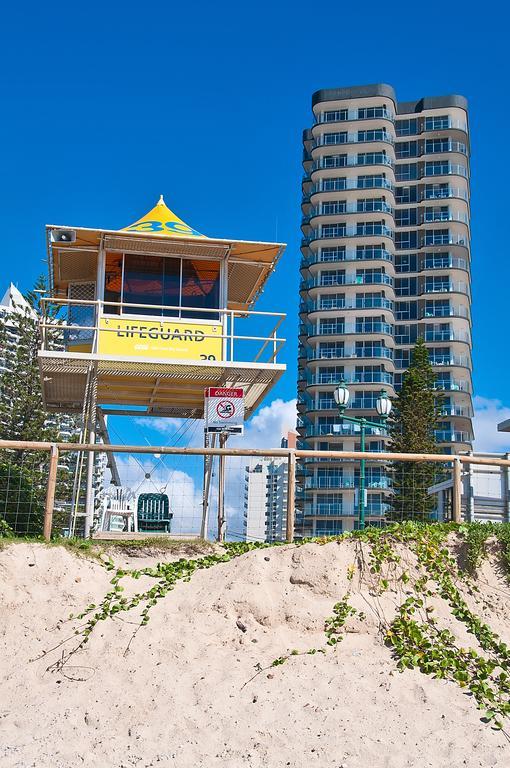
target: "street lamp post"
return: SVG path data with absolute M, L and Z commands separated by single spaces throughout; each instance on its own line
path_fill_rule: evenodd
M 363 417 L 359 418 L 346 416 L 344 412 L 348 405 L 350 397 L 350 393 L 344 381 L 342 381 L 334 391 L 334 397 L 339 409 L 340 417 L 344 420 L 360 426 L 360 449 L 363 454 L 365 451 L 365 443 L 366 427 L 384 428 L 387 419 L 392 409 L 392 403 L 386 391 L 382 390 L 376 401 L 376 410 L 381 419 L 380 422 L 371 421 Z M 359 529 L 364 529 L 365 525 L 365 469 L 366 461 L 363 457 L 360 462 L 360 478 L 358 500 L 358 517 Z

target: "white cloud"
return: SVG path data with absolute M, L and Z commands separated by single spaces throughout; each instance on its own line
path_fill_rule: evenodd
M 473 422 L 475 435 L 474 450 L 477 452 L 489 452 L 499 453 L 510 452 L 510 433 L 498 432 L 497 427 L 498 423 L 510 418 L 510 407 L 504 406 L 500 400 L 488 398 L 480 396 L 475 396 L 473 401 L 475 410 Z
M 297 403 L 296 399 L 285 401 L 281 399 L 276 399 L 267 406 L 262 407 L 245 425 L 245 432 L 242 438 L 231 438 L 229 444 L 252 448 L 280 448 L 281 438 L 286 436 L 288 432 L 296 429 L 297 415 Z

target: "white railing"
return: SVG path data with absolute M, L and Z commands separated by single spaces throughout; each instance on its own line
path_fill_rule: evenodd
M 287 315 L 283 313 L 261 311 L 200 308 L 195 307 L 124 302 L 42 297 L 43 314 L 40 320 L 41 350 L 47 352 L 63 349 L 71 354 L 77 345 L 90 347 L 88 353 L 98 353 L 99 334 L 118 333 L 118 328 L 108 328 L 100 324 L 101 319 L 112 321 L 122 319 L 145 323 L 146 327 L 131 331 L 134 339 L 143 331 L 152 340 L 168 337 L 168 329 L 163 326 L 175 322 L 181 325 L 200 321 L 208 324 L 221 326 L 221 333 L 203 333 L 197 325 L 186 333 L 190 340 L 199 341 L 208 339 L 221 340 L 222 344 L 221 362 L 247 361 L 246 343 L 260 342 L 259 347 L 255 353 L 249 352 L 250 362 L 277 363 L 277 357 L 286 340 L 278 335 L 278 331 Z M 249 323 L 250 319 L 259 326 L 269 319 L 272 326 L 263 336 L 260 332 L 241 334 L 236 331 L 239 323 Z M 76 320 L 76 310 L 82 310 L 83 319 Z

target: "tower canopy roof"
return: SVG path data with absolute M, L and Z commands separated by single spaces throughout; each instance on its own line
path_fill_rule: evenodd
M 121 231 L 137 232 L 144 233 L 151 233 L 161 235 L 166 235 L 170 237 L 205 238 L 202 234 L 188 225 L 167 207 L 162 194 L 157 204 L 147 213 L 134 223 L 122 229 Z

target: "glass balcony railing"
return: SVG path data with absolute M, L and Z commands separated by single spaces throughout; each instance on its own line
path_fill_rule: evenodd
M 455 366 L 471 368 L 471 359 L 466 355 L 444 355 L 438 356 L 432 355 L 428 357 L 433 367 L 450 367 Z M 409 368 L 410 360 L 406 358 L 402 359 L 397 357 L 395 360 L 395 367 L 400 370 Z
M 424 209 L 421 224 L 448 222 L 460 222 L 465 224 L 469 224 L 469 218 L 467 214 L 462 212 L 438 211 L 428 211 Z
M 468 283 L 462 282 L 451 282 L 447 283 L 424 284 L 418 294 L 441 293 L 461 293 L 466 295 L 470 295 L 470 287 Z
M 350 358 L 381 358 L 393 360 L 393 351 L 385 347 L 378 347 L 348 348 L 336 347 L 331 349 L 323 349 L 307 350 L 305 357 L 309 360 L 332 360 Z
M 371 112 L 364 112 L 360 113 L 357 109 L 330 110 L 319 113 L 316 117 L 316 125 L 338 122 L 355 121 L 361 120 L 384 119 L 392 121 L 395 119 L 395 114 L 382 106 L 381 108 L 371 108 Z
M 349 285 L 384 285 L 393 286 L 393 278 L 385 273 L 373 273 L 362 275 L 353 275 L 351 274 L 328 276 L 324 274 L 321 277 L 313 278 L 301 282 L 300 289 L 308 290 L 314 288 L 325 288 Z
M 351 237 L 384 237 L 393 238 L 393 230 L 384 225 L 376 224 L 365 224 L 367 225 L 338 227 L 332 226 L 324 226 L 316 230 L 312 230 L 311 233 L 302 239 L 302 245 L 309 245 L 312 241 L 324 239 L 337 239 Z
M 419 271 L 436 269 L 440 270 L 447 269 L 457 269 L 468 270 L 468 263 L 466 259 L 451 257 L 446 259 L 440 258 L 436 258 L 426 259 L 421 262 Z
M 376 334 L 380 333 L 392 335 L 394 329 L 392 325 L 387 323 L 376 321 L 378 322 L 366 322 L 353 324 L 349 323 L 327 324 L 323 324 L 318 327 L 308 325 L 303 327 L 302 332 L 310 336 L 320 336 L 352 334 Z
M 467 147 L 465 143 L 456 141 L 439 141 L 433 140 L 431 141 L 425 141 L 421 155 L 422 154 L 439 154 L 447 152 L 455 152 L 463 154 L 467 154 Z
M 443 406 L 440 410 L 440 416 L 450 416 L 454 417 L 456 416 L 460 417 L 473 418 L 473 412 L 471 408 L 460 406 Z
M 378 153 L 379 154 L 353 155 L 340 155 L 324 156 L 314 161 L 311 167 L 311 172 L 321 169 L 332 169 L 345 167 L 366 166 L 377 166 L 381 165 L 390 167 L 394 167 L 394 161 L 388 156 Z
M 304 485 L 305 489 L 346 489 L 346 490 L 359 488 L 359 478 L 335 476 L 320 476 L 318 477 L 306 477 Z M 386 489 L 392 487 L 389 478 L 381 477 L 369 478 L 371 477 L 365 477 L 366 483 L 365 487 L 368 489 Z
M 312 207 L 308 217 L 309 218 L 320 216 L 340 215 L 347 213 L 375 213 L 380 212 L 392 214 L 394 209 L 387 202 L 380 200 L 369 200 L 361 202 L 360 201 L 335 204 L 329 203 L 324 203 L 319 206 Z
M 443 443 L 471 443 L 472 439 L 472 435 L 468 432 L 464 431 L 451 431 L 435 430 L 435 438 L 438 442 Z
M 310 425 L 305 428 L 305 437 L 320 437 L 325 435 L 338 437 L 351 436 L 360 436 L 360 429 L 358 425 L 345 423 L 341 424 L 326 424 Z M 386 436 L 386 430 L 382 428 L 370 427 L 366 426 L 366 436 Z
M 459 175 L 468 178 L 468 171 L 466 167 L 458 164 L 449 164 L 443 165 L 441 164 L 436 166 L 425 166 L 422 171 L 421 177 L 434 176 L 455 175 Z
M 356 133 L 348 132 L 328 133 L 320 135 L 311 145 L 312 150 L 319 147 L 328 147 L 349 144 L 355 144 L 381 142 L 393 144 L 395 140 L 393 136 L 384 131 L 378 130 L 372 131 L 364 131 Z
M 306 267 L 319 263 L 328 264 L 334 263 L 379 260 L 391 262 L 393 258 L 392 253 L 382 248 L 369 248 L 361 250 L 347 249 L 341 251 L 335 252 L 331 249 L 324 249 L 320 248 L 317 253 L 314 253 L 302 259 L 301 266 Z
M 356 504 L 352 501 L 345 500 L 342 504 L 334 503 L 329 504 L 321 502 L 313 504 L 305 504 L 304 512 L 305 516 L 314 516 L 318 517 L 325 516 L 335 516 L 354 517 L 358 515 L 358 509 Z M 383 516 L 389 512 L 390 504 L 383 502 L 370 502 L 370 499 L 365 507 L 365 513 L 368 515 L 379 516 Z
M 313 185 L 309 193 L 310 194 L 325 192 L 340 191 L 362 189 L 381 189 L 394 190 L 394 185 L 390 180 L 380 177 L 365 177 L 357 178 L 322 179 Z
M 428 318 L 461 317 L 459 318 L 469 319 L 470 315 L 468 308 L 465 306 L 460 305 L 458 306 L 446 306 L 426 307 L 420 311 L 420 319 Z
M 471 391 L 471 387 L 469 382 L 465 380 L 447 379 L 442 379 L 438 378 L 435 382 L 434 387 L 435 390 L 444 391 L 456 391 L 469 392 Z
M 303 312 L 324 311 L 336 309 L 340 310 L 361 309 L 382 309 L 393 310 L 393 301 L 385 298 L 376 296 L 372 297 L 359 298 L 352 300 L 330 296 L 332 297 L 324 297 L 317 301 L 304 302 L 301 306 L 300 311 Z
M 384 384 L 392 387 L 394 380 L 393 374 L 385 371 L 370 371 L 352 374 L 347 373 L 340 375 L 336 371 L 327 372 L 323 371 L 316 374 L 306 371 L 304 375 L 305 382 L 309 385 L 336 385 L 342 380 L 348 384 Z
M 471 339 L 469 334 L 465 332 L 448 330 L 428 330 L 422 334 L 426 342 L 434 342 L 457 341 L 470 343 Z M 401 337 L 395 337 L 396 344 L 410 343 L 412 342 L 400 341 Z
M 449 187 L 446 189 L 439 188 L 435 189 L 422 190 L 419 195 L 419 201 L 430 200 L 454 198 L 459 198 L 467 201 L 469 198 L 467 190 L 456 187 Z

